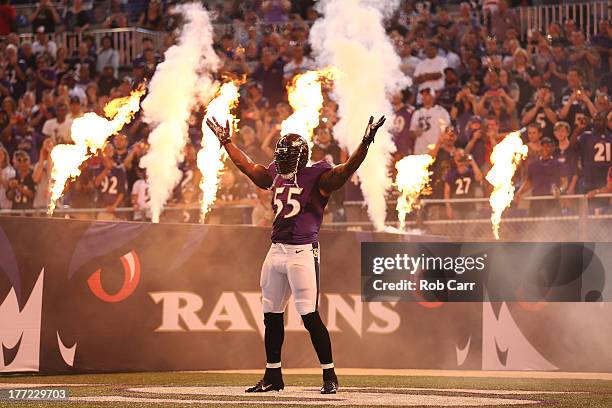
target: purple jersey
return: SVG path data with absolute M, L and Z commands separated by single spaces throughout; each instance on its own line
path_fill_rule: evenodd
M 475 188 L 478 183 L 475 178 L 474 172 L 471 167 L 468 167 L 464 173 L 460 174 L 456 168 L 449 170 L 446 174 L 444 179 L 451 187 L 450 194 L 451 192 L 450 198 L 473 198 L 475 195 Z
M 125 170 L 119 166 L 114 166 L 106 177 L 102 180 L 101 184 L 98 188 L 98 204 L 101 206 L 106 206 L 113 205 L 116 201 L 119 194 L 123 194 L 125 199 L 125 194 L 127 193 L 126 178 Z M 97 175 L 101 174 L 104 170 L 103 166 L 97 171 Z
M 299 244 L 308 244 L 317 242 L 318 232 L 323 219 L 323 214 L 329 198 L 321 195 L 318 186 L 318 182 L 321 175 L 333 167 L 329 162 L 322 160 L 300 170 L 295 180 L 286 180 L 277 175 L 274 163 L 268 165 L 268 171 L 274 182 L 270 189 L 273 193 L 272 206 L 276 214 L 273 224 L 272 243 Z
M 564 177 L 566 173 L 563 164 L 554 158 L 546 159 L 546 160 L 540 158 L 531 162 L 528 167 L 527 174 L 527 178 L 532 184 L 532 194 L 535 196 L 543 196 L 552 194 L 552 186 L 556 185 L 558 188 L 561 184 L 561 177 Z
M 596 134 L 590 131 L 581 134 L 578 140 L 580 148 L 585 186 L 587 191 L 606 185 L 606 179 L 609 166 L 612 164 L 612 133 L 609 132 Z

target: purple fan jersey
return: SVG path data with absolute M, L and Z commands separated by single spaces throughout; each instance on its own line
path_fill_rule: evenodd
M 294 180 L 286 180 L 277 174 L 275 164 L 271 163 L 268 167 L 268 171 L 273 180 L 273 184 L 270 188 L 273 194 L 272 201 L 272 206 L 275 213 L 275 218 L 273 224 L 272 243 L 299 244 L 308 244 L 317 242 L 318 232 L 323 219 L 323 214 L 329 198 L 321 195 L 318 186 L 320 176 L 333 167 L 329 162 L 322 160 L 300 170 Z
M 585 187 L 587 191 L 607 185 L 606 184 L 606 179 L 609 167 L 612 162 L 612 132 L 606 132 L 598 134 L 591 131 L 587 131 L 580 135 L 578 140 L 581 153 L 583 172 L 585 183 Z

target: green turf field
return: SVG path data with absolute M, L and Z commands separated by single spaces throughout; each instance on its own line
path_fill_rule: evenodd
M 286 388 L 283 392 L 252 395 L 243 394 L 243 388 L 256 382 L 260 376 L 251 374 L 206 373 L 198 372 L 172 372 L 168 373 L 144 373 L 56 376 L 14 375 L 0 377 L 0 387 L 6 389 L 11 384 L 18 384 L 22 388 L 27 384 L 54 384 L 58 386 L 65 384 L 69 389 L 71 400 L 62 402 L 19 402 L 0 400 L 0 407 L 118 407 L 153 406 L 218 407 L 262 406 L 304 407 L 327 406 L 425 406 L 429 407 L 460 406 L 514 407 L 518 406 L 559 407 L 593 407 L 612 408 L 612 380 L 504 378 L 488 378 L 466 377 L 457 372 L 457 376 L 340 376 L 340 393 L 335 396 L 321 396 L 318 392 L 321 378 L 317 375 L 285 375 Z

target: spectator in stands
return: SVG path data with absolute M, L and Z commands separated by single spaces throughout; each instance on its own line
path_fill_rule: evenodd
M 57 45 L 53 40 L 49 40 L 48 36 L 45 33 L 45 27 L 41 25 L 36 30 L 36 39 L 32 46 L 32 50 L 35 55 L 39 55 L 45 53 L 49 55 L 52 59 L 56 59 Z
M 428 153 L 429 149 L 428 146 L 436 143 L 439 139 L 445 127 L 451 123 L 449 114 L 444 108 L 437 104 L 433 92 L 430 88 L 422 88 L 420 92 L 423 102 L 423 107 L 415 111 L 412 117 L 410 126 L 411 136 L 415 139 L 414 150 L 414 154 L 421 154 Z
M 551 49 L 551 58 L 544 73 L 544 79 L 548 81 L 551 85 L 551 87 L 554 92 L 555 100 L 559 100 L 561 94 L 567 83 L 567 76 L 570 65 L 566 55 L 564 45 L 560 42 L 553 42 Z
M 137 170 L 139 178 L 135 182 L 131 190 L 131 201 L 133 208 L 133 221 L 150 221 L 152 216 L 150 206 L 149 183 L 147 179 L 145 170 L 138 168 Z
M 491 23 L 491 33 L 501 41 L 505 40 L 508 30 L 511 29 L 520 30 L 520 21 L 514 10 L 509 8 L 509 0 L 500 0 L 498 10 L 492 14 Z
M 112 137 L 112 141 L 114 149 L 113 160 L 115 164 L 120 166 L 124 165 L 124 163 L 129 153 L 128 148 L 128 140 L 125 134 L 120 133 Z
M 261 62 L 252 74 L 251 77 L 262 85 L 262 93 L 272 106 L 286 98 L 285 91 L 283 84 L 283 72 L 284 64 L 277 54 L 270 48 L 264 48 L 262 51 Z
M 527 126 L 527 140 L 526 144 L 528 148 L 527 160 L 530 161 L 534 160 L 539 157 L 541 147 L 542 131 L 540 127 L 537 123 L 532 123 Z
M 164 13 L 163 6 L 160 0 L 150 0 L 146 11 L 140 17 L 138 21 L 138 26 L 147 29 L 157 31 L 161 31 L 164 27 Z
M 68 108 L 66 104 L 61 102 L 56 105 L 55 109 L 56 117 L 48 120 L 43 124 L 42 132 L 45 137 L 51 138 L 54 145 L 59 144 L 66 144 L 71 143 L 72 140 L 70 136 L 72 121 L 67 118 Z
M 594 49 L 599 55 L 600 64 L 598 72 L 600 74 L 605 74 L 611 72 L 612 63 L 611 65 L 612 57 L 612 27 L 609 20 L 603 19 L 599 21 L 598 29 L 598 33 L 590 38 L 590 42 Z
M 94 77 L 96 74 L 96 58 L 90 54 L 89 49 L 86 43 L 82 42 L 72 57 L 69 61 L 73 70 L 78 73 L 82 65 L 87 65 L 89 72 L 89 77 Z
M 75 119 L 80 117 L 83 115 L 81 103 L 81 99 L 77 96 L 71 96 L 69 100 L 69 112 L 66 119 L 72 122 Z
M 447 126 L 440 131 L 438 140 L 433 145 L 429 146 L 428 154 L 434 158 L 434 161 L 429 168 L 431 175 L 430 181 L 431 193 L 430 197 L 434 199 L 440 199 L 444 198 L 444 181 L 447 174 L 452 167 L 456 140 L 457 136 L 455 131 L 451 126 Z M 438 219 L 442 218 L 445 207 L 438 204 L 426 206 L 428 219 Z
M 16 113 L 16 104 L 13 98 L 7 95 L 2 101 L 0 113 L 0 128 L 4 130 L 10 123 L 10 122 L 14 117 Z
M 565 172 L 568 182 L 567 194 L 575 194 L 578 180 L 578 169 L 579 153 L 574 146 L 572 146 L 569 139 L 570 131 L 570 127 L 567 122 L 559 121 L 554 125 L 554 135 L 557 141 L 557 146 L 553 154 L 553 157 L 564 166 Z
M 87 30 L 91 27 L 91 21 L 89 12 L 83 8 L 82 0 L 73 0 L 72 7 L 65 9 L 63 20 L 66 31 L 71 32 L 81 33 Z
M 102 28 L 111 29 L 127 27 L 128 23 L 129 23 L 128 16 L 122 9 L 121 0 L 111 0 L 109 10 L 103 23 L 102 24 Z
M 611 107 L 609 96 L 606 92 L 602 92 L 598 90 L 595 93 L 595 99 L 594 104 L 597 113 L 602 112 L 606 113 L 610 111 Z
M 71 70 L 64 74 L 61 80 L 61 85 L 66 87 L 68 91 L 69 98 L 74 98 L 74 97 L 78 98 L 81 104 L 85 106 L 87 99 L 84 89 L 81 87 L 77 87 L 77 82 L 75 78 L 75 73 Z
M 13 32 L 17 32 L 16 17 L 16 9 L 11 5 L 9 0 L 2 0 L 0 3 L 0 36 L 6 36 Z
M 57 84 L 57 73 L 53 67 L 49 66 L 49 63 L 51 58 L 47 53 L 37 56 L 37 66 L 36 70 L 34 74 L 35 78 L 35 85 L 37 100 L 41 99 L 43 91 L 48 90 L 54 90 Z
M 6 47 L 6 58 L 5 73 L 7 76 L 11 90 L 11 95 L 18 100 L 25 92 L 27 87 L 27 79 L 26 75 L 27 67 L 24 61 L 19 59 L 18 54 L 17 47 L 11 44 Z
M 414 152 L 414 140 L 410 135 L 410 129 L 411 119 L 414 112 L 414 107 L 409 104 L 405 104 L 403 100 L 403 96 L 401 92 L 398 92 L 392 96 L 391 101 L 395 116 L 395 120 L 390 130 L 393 136 L 394 143 L 397 149 L 394 155 L 395 160 L 398 160 Z
M 119 64 L 119 55 L 118 51 L 114 49 L 112 37 L 108 36 L 104 36 L 101 41 L 101 49 L 98 53 L 97 61 L 96 65 L 98 74 L 102 73 L 103 69 L 109 66 L 113 68 L 113 75 L 115 78 L 118 76 Z
M 483 176 L 478 166 L 471 155 L 467 154 L 461 149 L 455 149 L 453 156 L 454 166 L 447 172 L 444 178 L 444 197 L 446 200 L 460 198 L 474 198 L 477 186 L 481 184 L 483 180 Z M 467 219 L 474 218 L 476 208 L 475 203 L 455 203 L 445 202 L 447 219 Z
M 48 138 L 43 141 L 40 151 L 40 154 L 38 160 L 35 165 L 32 177 L 34 182 L 37 186 L 33 206 L 35 208 L 46 208 L 48 205 L 50 197 L 50 180 L 52 168 L 52 163 L 50 153 L 54 146 L 52 140 Z
M 30 159 L 27 153 L 19 150 L 16 150 L 13 156 L 13 162 L 16 172 L 16 176 L 8 181 L 8 187 L 6 192 L 6 196 L 12 203 L 12 209 L 17 210 L 28 209 L 32 209 L 34 196 L 36 189 L 36 185 L 32 177 L 32 173 Z
M 289 81 L 296 75 L 303 72 L 314 68 L 314 63 L 311 59 L 304 56 L 304 47 L 300 44 L 295 44 L 292 49 L 292 57 L 290 61 L 283 67 L 285 81 Z
M 560 24 L 556 21 L 552 21 L 547 28 L 547 36 L 550 40 L 553 45 L 557 44 L 563 47 L 570 44 L 566 37 Z
M 12 89 L 11 91 L 10 81 L 8 76 L 5 70 L 1 65 L 0 67 L 0 94 L 5 97 L 10 97 Z
M 8 186 L 9 181 L 14 178 L 15 178 L 16 174 L 15 170 L 13 166 L 11 166 L 10 156 L 6 148 L 0 145 L 0 209 L 11 209 L 12 205 L 12 201 L 8 199 L 6 194 Z
M 319 126 L 316 130 L 314 137 L 314 143 L 312 149 L 312 162 L 316 161 L 325 160 L 333 165 L 337 165 L 345 161 L 347 157 L 346 152 L 341 149 L 337 142 L 333 139 L 331 130 L 324 126 Z
M 552 138 L 553 134 L 553 125 L 557 122 L 558 118 L 554 108 L 554 96 L 552 92 L 550 84 L 544 83 L 537 91 L 535 97 L 535 102 L 529 102 L 522 111 L 521 125 L 524 126 L 528 125 L 532 123 L 537 123 L 542 132 L 543 136 Z
M 42 138 L 33 128 L 29 127 L 25 118 L 21 114 L 16 114 L 11 117 L 9 123 L 2 132 L 2 140 L 9 152 L 13 152 L 20 150 L 28 154 L 31 163 L 35 163 L 38 159 L 38 147 L 42 139 Z
M 608 169 L 612 162 L 612 131 L 607 129 L 607 121 L 606 114 L 602 112 L 596 115 L 593 122 L 593 129 L 590 131 L 586 131 L 579 136 L 577 140 L 577 144 L 581 154 L 581 158 L 584 181 L 584 191 L 587 192 L 601 188 L 606 185 Z M 595 208 L 609 205 L 606 200 L 594 200 L 593 205 Z
M 40 25 L 44 27 L 46 33 L 54 33 L 56 30 L 56 25 L 61 24 L 61 18 L 51 0 L 41 0 L 32 14 L 28 15 L 28 20 L 32 27 L 33 31 L 37 30 Z
M 104 211 L 98 213 L 97 220 L 117 220 L 121 219 L 121 215 L 116 213 L 116 209 L 121 206 L 127 191 L 126 175 L 123 167 L 116 164 L 113 160 L 114 152 L 114 148 L 111 143 L 107 143 L 104 148 L 102 160 L 102 165 L 97 171 L 95 175 L 94 184 L 99 194 L 97 202 L 99 208 L 104 208 Z
M 40 102 L 32 108 L 33 116 L 30 120 L 30 125 L 36 129 L 37 131 L 41 132 L 45 122 L 50 119 L 54 118 L 55 114 L 55 98 L 52 90 L 43 91 L 42 98 Z M 26 92 L 26 97 L 28 94 Z
M 252 127 L 248 126 L 242 126 L 239 133 L 239 141 L 238 145 L 253 161 L 257 163 L 261 163 L 265 162 L 266 158 L 264 154 L 261 149 L 260 142 L 257 138 L 255 131 Z
M 447 67 L 444 71 L 444 86 L 437 94 L 437 103 L 450 112 L 456 100 L 456 96 L 462 89 L 459 85 L 460 79 L 455 68 Z
M 68 51 L 65 46 L 60 46 L 57 51 L 56 57 L 53 66 L 54 70 L 56 71 L 58 76 L 58 80 L 61 81 L 63 77 L 67 72 L 71 70 L 71 67 L 67 60 L 68 56 Z
M 86 106 L 86 110 L 91 111 L 95 111 L 98 109 L 99 105 L 98 88 L 96 83 L 90 82 L 85 89 L 86 99 L 87 101 Z
M 529 57 L 526 51 L 522 49 L 518 49 L 513 56 L 513 66 L 510 73 L 513 77 L 519 89 L 519 98 L 517 104 L 517 110 L 521 111 L 530 100 L 534 92 L 534 89 L 531 84 L 533 76 L 541 75 L 535 70 L 534 70 L 529 61 Z
M 569 61 L 575 66 L 581 69 L 586 79 L 589 83 L 594 81 L 596 69 L 600 66 L 600 61 L 598 53 L 589 45 L 586 42 L 584 33 L 580 31 L 574 31 L 570 39 L 572 45 L 569 48 Z
M 77 81 L 76 82 L 75 87 L 79 88 L 87 94 L 87 89 L 90 85 L 95 84 L 92 78 L 93 78 L 90 74 L 90 67 L 86 64 L 80 64 L 76 77 Z
M 561 192 L 565 192 L 568 181 L 562 163 L 553 158 L 554 143 L 552 139 L 548 138 L 541 139 L 541 149 L 539 153 L 538 158 L 530 162 L 527 171 L 527 178 L 515 195 L 515 200 L 519 201 L 524 193 L 531 189 L 533 196 L 548 196 L 553 195 L 558 198 Z M 560 200 L 532 200 L 529 205 L 529 216 L 534 217 L 539 217 L 555 215 L 560 215 L 561 211 Z
M 267 24 L 272 24 L 286 22 L 289 20 L 289 12 L 291 8 L 291 2 L 288 0 L 263 0 L 259 10 L 263 20 Z
M 454 103 L 450 111 L 450 117 L 459 128 L 458 145 L 463 147 L 468 143 L 472 135 L 467 133 L 467 126 L 469 121 L 473 118 L 479 118 L 475 116 L 475 108 L 477 101 L 476 95 L 472 92 L 472 88 L 468 85 L 466 85 L 456 94 Z
M 434 41 L 429 41 L 425 49 L 426 58 L 419 62 L 416 67 L 414 73 L 413 82 L 418 85 L 419 93 L 417 99 L 417 104 L 422 103 L 421 90 L 426 89 L 430 89 L 434 91 L 440 91 L 444 86 L 444 71 L 447 67 L 447 62 L 445 58 L 438 55 L 438 44 Z
M 26 66 L 28 68 L 32 69 L 36 69 L 36 56 L 33 52 L 31 43 L 26 41 L 26 42 L 22 43 L 19 50 L 20 51 L 18 54 L 23 62 Z
M 112 66 L 108 65 L 103 69 L 102 73 L 97 82 L 98 88 L 100 95 L 107 96 L 109 95 L 111 90 L 119 85 L 120 81 L 114 76 L 114 70 Z
M 567 86 L 562 93 L 561 100 L 562 106 L 559 112 L 559 118 L 571 124 L 575 124 L 576 115 L 580 113 L 585 115 L 594 116 L 596 113 L 596 108 L 588 97 L 587 90 L 583 85 L 584 75 L 582 71 L 579 68 L 573 67 L 569 69 L 567 76 Z

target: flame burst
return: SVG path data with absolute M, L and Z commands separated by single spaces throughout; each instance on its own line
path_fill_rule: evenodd
M 405 225 L 405 216 L 418 206 L 418 199 L 421 193 L 428 185 L 430 178 L 429 166 L 434 162 L 434 158 L 428 154 L 410 155 L 403 158 L 397 162 L 395 166 L 397 171 L 396 181 L 395 183 L 401 195 L 398 199 L 396 209 L 398 212 L 398 219 L 400 223 L 400 229 L 404 229 Z
M 237 82 L 227 82 L 220 87 L 216 97 L 207 105 L 207 111 L 202 126 L 203 135 L 202 146 L 197 156 L 197 165 L 202 175 L 200 183 L 200 188 L 202 192 L 200 222 L 204 222 L 205 217 L 216 198 L 220 171 L 222 171 L 227 154 L 224 149 L 222 149 L 218 139 L 206 124 L 206 120 L 214 117 L 223 127 L 228 120 L 231 127 L 235 129 L 236 121 L 235 116 L 231 114 L 231 110 L 238 103 L 239 95 Z
M 321 87 L 322 82 L 329 80 L 333 80 L 337 75 L 337 70 L 333 68 L 326 68 L 320 70 L 312 71 L 308 71 L 295 76 L 287 88 L 289 102 L 294 112 L 286 119 L 281 123 L 281 135 L 292 133 L 298 134 L 306 139 L 310 148 L 310 152 L 312 152 L 313 140 L 313 130 L 319 125 L 320 113 L 323 106 L 324 100 Z
M 135 114 L 140 108 L 140 100 L 146 89 L 141 85 L 128 96 L 110 101 L 104 108 L 105 115 L 110 119 L 99 116 L 93 112 L 89 112 L 74 120 L 71 127 L 71 137 L 75 144 L 64 144 L 56 145 L 51 152 L 52 167 L 50 185 L 51 197 L 48 206 L 48 214 L 51 215 L 56 207 L 56 203 L 63 193 L 66 182 L 79 176 L 81 172 L 80 167 L 87 159 L 101 150 L 110 136 L 120 131 L 124 125 L 130 122 Z
M 491 220 L 494 234 L 496 239 L 499 239 L 499 227 L 503 211 L 510 205 L 514 197 L 515 188 L 512 179 L 516 171 L 518 164 L 527 157 L 528 148 L 522 141 L 520 131 L 516 131 L 509 134 L 499 143 L 495 146 L 491 154 L 491 159 L 492 166 L 485 179 L 494 187 L 489 200 L 492 210 Z

